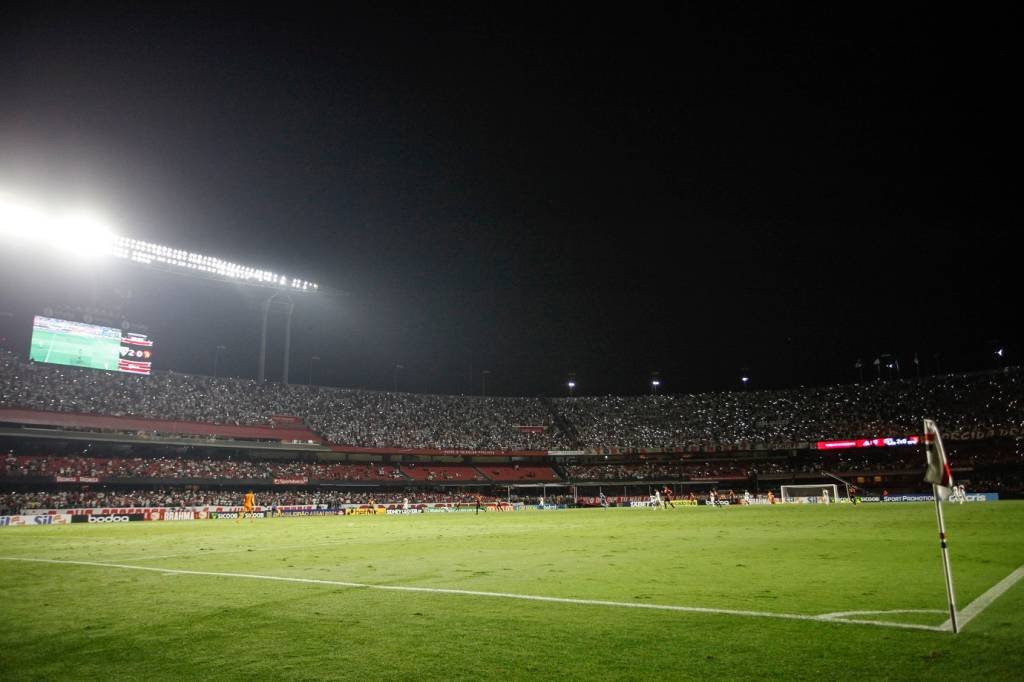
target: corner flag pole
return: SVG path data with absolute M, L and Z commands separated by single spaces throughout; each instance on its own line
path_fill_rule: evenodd
M 933 488 L 943 564 L 951 626 L 954 634 L 958 633 L 957 609 L 955 603 L 955 595 L 946 534 L 940 496 L 937 485 L 933 485 Z
M 925 480 L 932 483 L 947 596 L 950 621 L 953 634 L 959 633 L 953 581 L 941 500 L 947 495 L 952 482 L 951 468 L 948 463 L 936 424 L 927 418 L 924 422 L 924 442 L 928 464 Z

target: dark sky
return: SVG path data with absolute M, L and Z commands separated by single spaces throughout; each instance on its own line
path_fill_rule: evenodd
M 17 3 L 0 13 L 0 189 L 56 204 L 84 202 L 103 211 L 122 233 L 320 281 L 348 295 L 297 302 L 291 379 L 305 381 L 315 353 L 314 382 L 429 392 L 480 393 L 484 369 L 491 395 L 561 395 L 569 372 L 576 374 L 580 394 L 645 393 L 655 370 L 669 392 L 733 389 L 745 372 L 759 388 L 853 381 L 855 361 L 890 353 L 911 376 L 916 352 L 924 371 L 966 369 L 992 367 L 998 345 L 1017 363 L 1018 255 L 1017 128 L 1017 49 L 1010 17 L 993 14 L 835 7 L 702 9 L 615 5 L 613 10 L 478 7 L 468 10 L 348 6 L 328 14 L 293 2 L 271 11 L 212 9 L 180 3 L 154 8 Z M 0 304 L 9 344 L 24 353 L 33 312 L 82 299 L 101 304 L 130 281 L 133 294 L 118 313 L 151 327 L 163 368 L 210 373 L 215 346 L 224 344 L 221 371 L 250 377 L 256 370 L 259 294 L 118 265 L 87 277 L 56 264 L 33 261 L 4 244 Z M 280 331 L 271 337 L 271 353 L 281 353 Z

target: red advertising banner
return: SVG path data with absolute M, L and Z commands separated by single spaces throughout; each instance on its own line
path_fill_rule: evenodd
M 869 439 L 859 439 L 828 441 L 818 441 L 815 449 L 822 450 L 848 449 L 855 448 L 888 447 L 909 446 L 914 446 L 919 444 L 920 440 L 919 436 L 908 436 L 906 437 L 892 437 Z

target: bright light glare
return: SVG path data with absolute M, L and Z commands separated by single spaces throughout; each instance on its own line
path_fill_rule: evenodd
M 112 256 L 144 265 L 155 265 L 167 268 L 195 271 L 252 284 L 285 288 L 298 292 L 319 291 L 318 283 L 288 277 L 266 270 L 241 265 L 205 255 L 116 235 L 108 225 L 95 215 L 82 211 L 58 213 L 25 203 L 0 194 L 0 239 L 38 245 L 52 251 L 60 251 L 80 257 Z
M 0 235 L 6 239 L 27 240 L 39 235 L 44 226 L 45 218 L 44 214 L 36 208 L 15 202 L 0 195 Z
M 114 237 L 113 232 L 105 222 L 93 215 L 83 211 L 60 213 L 49 212 L 44 209 L 0 196 L 0 237 L 28 244 L 37 244 L 53 251 L 59 251 L 86 258 L 108 253 Z
M 115 237 L 111 229 L 99 219 L 86 213 L 76 213 L 59 216 L 51 223 L 50 232 L 46 238 L 47 242 L 81 257 L 94 257 L 108 254 Z

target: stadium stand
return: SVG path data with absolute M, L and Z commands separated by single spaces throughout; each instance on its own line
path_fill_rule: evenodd
M 718 487 L 754 488 L 820 480 L 825 475 L 839 476 L 860 487 L 920 488 L 921 454 L 913 447 L 815 449 L 816 440 L 903 437 L 917 433 L 924 415 L 936 419 L 942 426 L 958 478 L 1003 494 L 1021 494 L 1024 373 L 1019 369 L 791 390 L 627 397 L 493 398 L 427 395 L 300 386 L 158 372 L 149 377 L 27 362 L 0 350 L 0 448 L 6 452 L 0 482 L 9 495 L 96 496 L 173 494 L 235 499 L 240 485 L 259 485 L 262 494 L 282 499 L 407 494 L 418 501 L 479 493 L 509 498 L 527 489 L 526 500 L 544 495 L 529 486 L 578 486 L 582 492 L 599 485 L 622 485 L 621 497 L 642 496 L 651 484 L 669 484 L 698 493 Z
M 144 376 L 25 362 L 6 351 L 0 354 L 0 408 L 21 408 L 48 412 L 140 417 L 157 420 L 215 424 L 273 426 L 273 415 L 295 415 L 333 444 L 383 449 L 400 448 L 530 451 L 601 447 L 682 449 L 710 445 L 735 447 L 751 443 L 797 443 L 837 438 L 916 433 L 924 416 L 934 419 L 948 432 L 1018 431 L 1024 426 L 1024 376 L 1019 368 L 990 372 L 792 390 L 627 397 L 529 398 L 483 398 L 364 391 L 279 384 L 158 372 Z
M 486 480 L 486 477 L 473 467 L 461 465 L 431 463 L 427 464 L 410 463 L 401 467 L 402 473 L 410 478 L 418 481 L 439 482 L 457 481 L 461 482 L 478 481 Z

